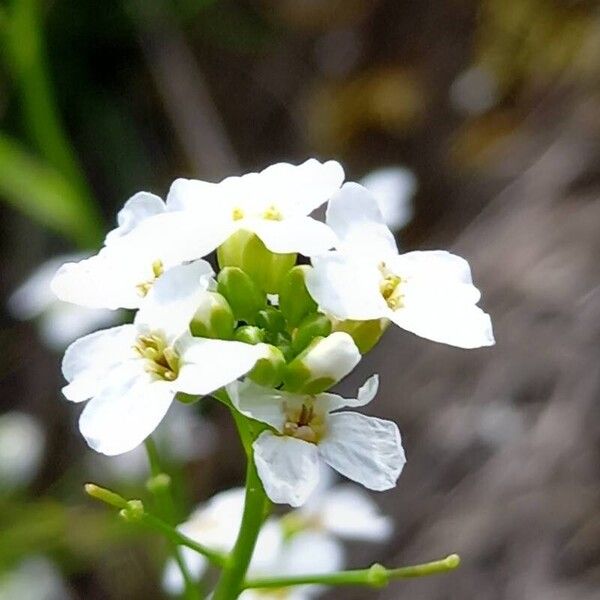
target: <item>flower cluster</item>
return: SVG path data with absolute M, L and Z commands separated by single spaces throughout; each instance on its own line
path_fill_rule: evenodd
M 137 309 L 133 323 L 99 331 L 76 340 L 66 351 L 62 370 L 68 383 L 62 392 L 72 402 L 89 400 L 80 417 L 80 429 L 90 447 L 111 456 L 132 450 L 156 429 L 175 398 L 188 402 L 203 395 L 216 394 L 254 424 L 252 446 L 257 472 L 271 501 L 298 506 L 304 504 L 318 484 L 321 462 L 373 491 L 393 488 L 406 460 L 396 424 L 354 411 L 374 400 L 378 386 L 377 375 L 370 377 L 354 398 L 344 398 L 328 390 L 355 368 L 362 356 L 376 344 L 390 323 L 425 338 L 466 349 L 494 344 L 490 318 L 477 305 L 480 294 L 473 284 L 467 261 L 444 251 L 400 253 L 372 194 L 356 183 L 343 183 L 344 173 L 338 162 L 309 160 L 300 165 L 278 163 L 258 173 L 228 178 L 217 184 L 178 178 L 172 185 L 166 200 L 145 192 L 133 196 L 118 214 L 118 226 L 107 235 L 102 249 L 93 257 L 63 265 L 53 278 L 53 288 L 59 299 L 92 308 Z M 313 210 L 328 202 L 325 224 L 311 217 Z M 204 258 L 215 250 L 217 258 L 217 273 Z M 310 259 L 310 264 L 297 264 L 299 254 Z

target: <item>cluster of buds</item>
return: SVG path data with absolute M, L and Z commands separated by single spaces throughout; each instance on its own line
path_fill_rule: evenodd
M 252 441 L 254 461 L 266 492 L 272 501 L 300 507 L 318 484 L 321 462 L 372 490 L 393 488 L 406 460 L 396 424 L 342 408 L 365 407 L 377 394 L 378 378 L 375 374 L 360 388 L 356 398 L 344 398 L 327 391 L 354 369 L 392 323 L 425 338 L 467 349 L 494 343 L 489 316 L 476 306 L 479 296 L 465 260 L 443 251 L 399 253 L 393 236 L 384 221 L 375 198 L 361 185 L 343 182 L 344 174 L 339 163 L 309 160 L 298 166 L 283 163 L 240 177 L 230 177 L 217 184 L 181 179 L 174 181 L 166 201 L 143 191 L 129 200 L 119 214 L 117 227 L 107 235 L 102 250 L 90 258 L 61 266 L 52 283 L 58 298 L 88 307 L 137 309 L 133 323 L 92 333 L 75 341 L 64 354 L 63 373 L 69 383 L 62 391 L 73 402 L 89 400 L 80 418 L 80 430 L 92 448 L 109 455 L 124 453 L 139 445 L 158 426 L 175 397 L 186 401 L 210 394 L 226 394 L 234 411 L 263 424 Z M 328 202 L 326 224 L 311 218 L 311 212 Z M 218 271 L 202 258 L 215 251 Z M 299 254 L 310 260 L 310 264 L 297 264 Z

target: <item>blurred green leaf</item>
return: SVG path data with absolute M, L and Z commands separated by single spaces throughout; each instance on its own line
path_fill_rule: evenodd
M 80 194 L 64 176 L 32 155 L 16 141 L 0 132 L 0 196 L 15 207 L 40 223 L 70 238 L 82 247 L 97 245 L 101 238 L 102 232 L 101 222 L 94 205 Z

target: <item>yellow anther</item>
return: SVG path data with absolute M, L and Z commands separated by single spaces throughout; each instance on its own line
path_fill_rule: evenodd
M 245 215 L 242 209 L 238 207 L 237 207 L 233 209 L 232 214 L 232 219 L 235 221 L 243 219 Z
M 164 272 L 164 266 L 161 260 L 156 260 L 151 264 L 153 276 L 146 281 L 136 285 L 136 290 L 138 294 L 142 297 L 146 296 L 150 290 L 156 279 L 161 276 Z
M 173 381 L 178 377 L 180 363 L 179 357 L 173 348 L 167 345 L 166 340 L 161 336 L 157 334 L 139 336 L 133 348 L 138 355 L 145 360 L 144 368 L 146 372 L 150 373 L 161 379 L 168 381 Z
M 272 205 L 266 209 L 262 215 L 264 219 L 269 220 L 279 221 L 283 220 L 283 216 L 279 210 L 274 206 Z

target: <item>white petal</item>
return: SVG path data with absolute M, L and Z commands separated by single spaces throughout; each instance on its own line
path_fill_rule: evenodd
M 163 381 L 154 381 L 142 371 L 140 375 L 133 375 L 127 380 L 116 382 L 89 401 L 82 412 L 79 422 L 80 431 L 91 448 L 106 455 L 114 455 L 121 454 L 133 449 L 144 441 L 156 428 L 166 413 L 172 401 L 174 394 L 170 385 Z
M 455 283 L 472 284 L 472 279 L 470 267 L 467 261 L 463 258 L 446 251 L 437 250 L 435 251 L 416 251 L 405 253 L 389 259 L 386 264 L 395 273 L 404 278 L 413 278 L 424 279 L 432 282 L 447 283 L 453 282 Z
M 277 574 L 283 576 L 304 575 L 308 573 L 327 573 L 339 570 L 343 565 L 344 552 L 340 543 L 330 536 L 324 533 L 311 531 L 299 532 L 288 541 L 281 554 L 278 564 Z
M 198 180 L 179 178 L 174 181 L 169 191 L 166 202 L 169 211 L 192 211 L 210 220 L 230 220 L 236 191 L 231 184 L 241 178 L 235 178 L 228 178 L 219 183 L 212 183 Z M 244 195 L 241 192 L 238 196 Z
M 226 387 L 233 405 L 244 415 L 267 424 L 281 432 L 286 420 L 284 406 L 296 405 L 300 406 L 305 400 L 305 396 L 260 386 L 246 378 L 243 382 L 234 382 Z
M 165 205 L 161 198 L 153 194 L 146 192 L 139 192 L 130 198 L 119 212 L 117 217 L 118 227 L 108 233 L 105 240 L 105 244 L 107 245 L 131 231 L 147 218 L 160 214 L 165 211 Z
M 108 248 L 104 248 L 96 255 L 82 261 L 66 263 L 59 268 L 52 281 L 51 288 L 60 300 L 92 308 L 105 308 L 109 309 L 126 308 L 137 308 L 142 300 L 135 286 L 149 279 L 152 275 L 152 261 L 139 254 L 128 254 L 113 250 L 117 243 Z
M 363 178 L 359 183 L 371 192 L 376 198 L 385 223 L 391 230 L 398 230 L 402 228 L 411 220 L 413 213 L 412 198 L 416 190 L 417 184 L 415 176 L 409 169 L 401 167 L 386 167 L 372 172 Z
M 354 408 L 366 405 L 373 400 L 378 390 L 379 384 L 379 378 L 377 374 L 374 374 L 359 388 L 357 398 L 345 398 L 336 394 L 328 393 L 323 393 L 319 395 L 319 399 L 327 408 L 328 413 L 344 407 L 350 407 Z
M 383 542 L 390 536 L 393 530 L 393 520 L 389 517 L 380 514 L 378 507 L 369 495 L 357 486 L 348 484 L 337 486 L 327 492 L 323 500 L 319 517 L 322 524 L 327 531 L 345 539 L 362 540 L 376 542 Z
M 152 330 L 162 330 L 170 337 L 178 336 L 188 329 L 191 320 L 200 303 L 202 296 L 208 287 L 210 277 L 213 273 L 212 267 L 205 260 L 198 260 L 188 264 L 175 266 L 168 270 L 157 279 L 144 299 L 136 316 L 135 321 L 136 326 L 145 326 Z
M 271 517 L 263 525 L 260 531 L 249 568 L 249 572 L 254 573 L 273 573 L 273 566 L 279 563 L 282 552 L 287 544 L 284 544 L 284 534 L 278 518 Z
M 309 217 L 297 217 L 295 218 L 285 218 L 280 221 L 261 219 L 243 220 L 243 227 L 253 231 L 263 242 L 268 249 L 276 253 L 299 253 L 305 256 L 312 256 L 323 253 L 334 246 L 336 239 L 334 233 L 327 225 Z
M 361 356 L 357 347 L 351 336 L 345 332 L 335 332 L 320 340 L 303 355 L 302 364 L 309 372 L 312 380 L 325 379 L 332 379 L 337 382 L 345 377 L 360 362 Z
M 322 163 L 314 159 L 310 159 L 297 166 L 287 163 L 280 163 L 269 166 L 259 173 L 259 185 L 262 196 L 268 204 L 272 204 L 279 208 L 287 215 L 308 215 L 332 196 L 335 191 L 340 187 L 344 179 L 344 171 L 340 164 L 335 161 L 329 161 Z
M 114 369 L 125 361 L 132 360 L 135 356 L 132 350 L 136 335 L 136 331 L 133 325 L 129 324 L 95 332 L 85 336 L 75 341 L 67 348 L 62 363 L 62 372 L 69 384 L 62 389 L 66 398 L 75 402 L 86 400 L 94 395 L 107 385 L 107 380 Z
M 343 412 L 330 415 L 328 421 L 328 432 L 326 437 L 319 445 L 319 451 L 324 460 L 333 468 L 343 475 L 371 489 L 379 491 L 390 489 L 394 487 L 406 461 L 399 431 L 395 423 L 353 412 Z
M 177 341 L 176 348 L 181 358 L 181 364 L 178 377 L 173 383 L 177 390 L 191 394 L 207 394 L 228 384 L 250 371 L 258 359 L 262 358 L 265 350 L 258 345 L 245 344 L 241 342 L 202 338 L 195 338 L 191 336 L 186 336 Z
M 337 248 L 346 252 L 365 254 L 382 260 L 387 256 L 397 254 L 397 249 L 393 235 L 385 224 L 384 220 L 375 197 L 366 189 L 358 184 L 350 182 L 343 185 L 340 191 L 331 198 L 328 205 L 326 221 L 340 239 Z
M 307 499 L 318 483 L 319 471 L 319 463 L 317 447 L 313 444 L 287 436 L 277 436 L 268 430 L 261 433 L 253 445 L 256 465 L 258 473 L 268 496 L 273 502 L 288 504 L 294 507 L 302 505 Z
M 331 252 L 312 259 L 313 269 L 308 272 L 306 279 L 307 289 L 323 311 L 341 320 L 347 319 L 364 320 L 383 318 L 388 315 L 389 309 L 380 292 L 381 274 L 376 265 L 338 252 Z

